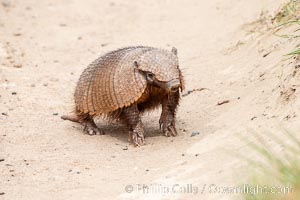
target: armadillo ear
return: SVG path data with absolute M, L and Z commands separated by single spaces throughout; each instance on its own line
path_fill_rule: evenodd
M 173 47 L 172 48 L 171 52 L 175 54 L 176 56 L 177 54 L 177 48 Z
M 182 93 L 185 89 L 184 79 L 182 73 L 180 69 L 179 72 L 180 86 L 181 91 Z

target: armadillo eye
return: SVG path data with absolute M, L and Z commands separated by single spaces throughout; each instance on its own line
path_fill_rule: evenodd
M 150 72 L 147 72 L 147 77 L 151 79 L 155 78 L 154 77 L 154 74 Z

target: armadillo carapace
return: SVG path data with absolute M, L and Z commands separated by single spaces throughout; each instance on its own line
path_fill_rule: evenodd
M 101 132 L 95 124 L 93 118 L 98 115 L 106 118 L 119 120 L 127 125 L 129 133 L 129 137 L 137 147 L 144 144 L 144 130 L 141 118 L 141 114 L 152 109 L 162 106 L 162 112 L 159 121 L 159 127 L 166 136 L 176 136 L 177 132 L 175 126 L 175 116 L 180 97 L 179 88 L 183 90 L 184 86 L 183 79 L 179 66 L 176 47 L 170 51 L 151 47 L 137 46 L 119 49 L 108 53 L 102 56 L 90 64 L 83 72 L 77 84 L 74 97 L 76 106 L 75 115 L 71 116 L 62 116 L 62 118 L 83 124 L 87 133 L 94 134 Z

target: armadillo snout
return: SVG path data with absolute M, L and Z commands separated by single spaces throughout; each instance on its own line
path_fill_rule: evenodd
M 172 92 L 174 92 L 178 90 L 180 86 L 180 80 L 178 79 L 174 79 L 168 82 L 167 83 L 166 85 L 168 90 Z

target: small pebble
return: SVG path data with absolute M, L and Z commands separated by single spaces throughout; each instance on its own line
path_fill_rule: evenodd
M 5 161 L 5 159 L 3 158 L 1 158 L 0 161 L 1 162 Z
M 126 147 L 122 148 L 122 150 L 128 150 L 128 149 L 127 145 Z
M 21 68 L 22 66 L 22 64 L 21 64 L 16 63 L 12 66 L 16 68 Z
M 17 94 L 17 92 L 13 92 L 10 94 L 15 95 Z
M 35 87 L 35 84 L 31 84 L 30 87 Z
M 199 132 L 192 132 L 191 137 L 192 137 L 196 136 L 200 134 Z
M 43 86 L 47 87 L 49 85 L 46 83 L 44 83 Z
M 3 6 L 8 8 L 9 7 L 11 6 L 11 2 L 8 0 L 2 0 L 2 4 Z
M 198 155 L 200 154 L 195 154 L 196 157 L 200 156 Z
M 250 119 L 253 120 L 257 118 L 256 116 L 255 116 Z
M 185 156 L 185 154 L 180 155 L 183 156 Z
M 0 192 L 0 195 L 4 195 L 5 193 L 4 192 Z M 9 181 L 9 180 L 8 179 L 8 181 Z
M 224 101 L 220 101 L 216 104 L 218 105 L 222 105 L 230 102 L 229 100 L 222 100 Z
M 53 113 L 54 116 L 57 116 L 59 114 L 57 113 Z
M 8 116 L 8 114 L 4 112 L 0 114 L 3 114 L 1 115 Z

